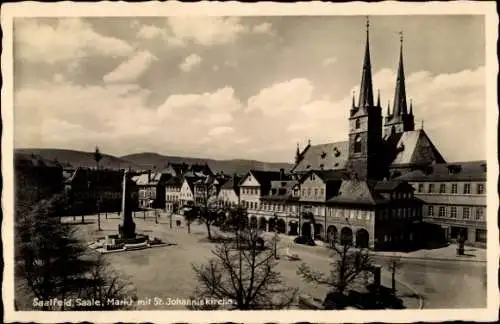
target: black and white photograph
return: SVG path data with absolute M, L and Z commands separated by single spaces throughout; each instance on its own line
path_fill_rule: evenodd
M 1 13 L 4 36 L 2 107 L 3 239 L 5 261 L 3 297 L 7 319 L 42 322 L 83 320 L 92 321 L 214 322 L 218 321 L 341 322 L 498 319 L 497 136 L 498 119 L 496 42 L 498 21 L 494 4 L 466 2 L 413 6 L 409 4 L 324 4 L 310 7 L 248 4 L 113 4 L 9 6 Z

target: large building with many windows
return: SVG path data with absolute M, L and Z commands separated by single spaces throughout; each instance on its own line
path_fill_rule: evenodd
M 423 170 L 417 170 L 406 174 L 400 177 L 412 184 L 415 189 L 415 195 L 424 202 L 423 211 L 423 218 L 426 223 L 437 225 L 435 229 L 438 235 L 448 240 L 456 240 L 461 233 L 469 243 L 480 246 L 485 246 L 486 240 L 486 161 L 481 161 L 432 165 Z

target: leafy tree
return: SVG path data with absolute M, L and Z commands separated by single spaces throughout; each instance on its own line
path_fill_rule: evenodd
M 245 229 L 236 226 L 234 236 L 229 240 L 225 240 L 218 244 L 212 252 L 214 258 L 210 259 L 207 264 L 192 266 L 199 284 L 194 293 L 194 298 L 199 299 L 231 300 L 233 305 L 226 305 L 233 309 L 245 310 L 258 309 L 281 309 L 288 308 L 295 299 L 297 289 L 286 287 L 283 282 L 279 273 L 275 269 L 277 263 L 272 249 L 266 249 L 262 250 L 259 246 L 262 240 L 258 231 Z M 220 305 L 205 305 L 192 308 L 211 309 L 221 308 Z
M 332 268 L 329 274 L 326 274 L 313 270 L 303 262 L 297 272 L 306 282 L 312 282 L 318 284 L 326 285 L 332 288 L 335 293 L 344 294 L 346 290 L 357 284 L 362 277 L 361 275 L 367 271 L 370 271 L 372 264 L 372 260 L 370 255 L 366 249 L 355 249 L 351 242 L 341 246 L 334 243 L 331 247 L 333 250 L 332 256 L 333 260 L 331 264 Z
M 123 290 L 117 289 L 122 281 L 116 276 L 100 276 L 107 279 L 99 281 L 91 275 L 97 271 L 102 274 L 102 262 L 95 258 L 75 236 L 75 229 L 69 224 L 59 222 L 58 212 L 63 200 L 62 195 L 56 195 L 50 198 L 40 201 L 31 211 L 17 216 L 15 228 L 16 232 L 16 278 L 26 283 L 33 295 L 40 300 L 49 300 L 54 297 L 62 300 L 89 295 L 85 293 L 90 287 L 99 287 L 108 289 L 108 296 L 115 295 L 121 297 L 118 293 Z M 43 305 L 42 310 L 68 310 L 68 305 L 56 306 Z

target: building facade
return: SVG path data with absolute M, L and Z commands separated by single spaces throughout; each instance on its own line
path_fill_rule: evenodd
M 462 234 L 470 245 L 485 246 L 486 242 L 486 206 L 486 161 L 480 161 L 448 164 L 438 164 L 430 166 L 423 171 L 419 170 L 408 173 L 399 177 L 412 184 L 415 190 L 415 195 L 423 201 L 423 220 L 428 224 L 437 226 L 429 226 L 429 232 L 434 232 L 434 236 L 450 241 L 456 240 Z
M 169 213 L 177 213 L 180 206 L 180 202 L 181 198 L 180 194 L 182 185 L 183 183 L 181 179 L 177 177 L 171 177 L 165 184 L 165 196 L 166 200 L 165 205 L 165 211 Z

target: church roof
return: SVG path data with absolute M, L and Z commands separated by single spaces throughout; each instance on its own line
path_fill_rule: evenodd
M 344 141 L 342 142 L 338 142 L 315 145 L 308 146 L 302 154 L 302 157 L 298 164 L 293 168 L 293 172 L 306 172 L 312 170 L 340 170 L 344 169 L 348 158 L 348 141 Z
M 391 148 L 395 150 L 395 156 L 391 164 L 392 166 L 413 164 L 416 165 L 429 164 L 433 162 L 440 163 L 444 162 L 443 158 L 431 141 L 423 129 L 418 129 L 420 130 L 408 131 L 390 136 L 387 140 L 387 142 Z
M 398 179 L 407 181 L 426 182 L 437 181 L 435 182 L 444 181 L 486 181 L 486 161 L 471 161 L 469 162 L 443 163 L 430 165 L 423 170 L 416 170 L 405 174 L 397 178 Z

